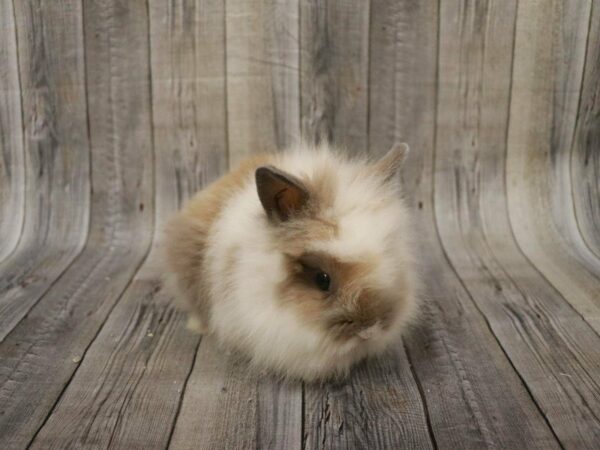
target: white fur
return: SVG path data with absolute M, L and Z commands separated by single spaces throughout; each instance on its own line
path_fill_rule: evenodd
M 233 347 L 250 356 L 252 363 L 262 368 L 270 368 L 281 374 L 311 380 L 344 373 L 358 360 L 381 351 L 394 341 L 414 309 L 412 262 L 407 211 L 397 189 L 390 187 L 383 194 L 380 180 L 361 177 L 366 163 L 343 160 L 326 149 L 309 149 L 302 147 L 280 155 L 274 165 L 280 169 L 299 177 L 310 176 L 317 169 L 325 165 L 334 165 L 339 181 L 335 186 L 334 205 L 324 214 L 338 224 L 339 234 L 334 240 L 311 243 L 311 250 L 323 251 L 345 260 L 362 260 L 371 256 L 380 258 L 373 281 L 393 293 L 399 284 L 408 285 L 411 298 L 405 299 L 406 307 L 398 316 L 392 329 L 385 333 L 376 327 L 364 334 L 370 339 L 362 339 L 358 336 L 343 344 L 332 342 L 325 332 L 307 326 L 289 307 L 282 306 L 277 297 L 276 286 L 286 278 L 283 257 L 274 248 L 268 230 L 268 220 L 258 198 L 253 174 L 249 176 L 245 188 L 230 199 L 211 229 L 206 256 L 208 264 L 212 308 L 209 329 L 226 346 Z M 232 279 L 224 283 L 222 276 L 233 254 L 236 262 Z

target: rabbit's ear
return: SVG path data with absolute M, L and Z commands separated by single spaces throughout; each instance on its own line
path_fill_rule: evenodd
M 308 190 L 301 181 L 290 175 L 271 166 L 263 166 L 256 169 L 255 175 L 258 194 L 261 203 L 270 219 L 275 217 L 282 221 L 286 221 L 301 212 L 309 199 L 310 195 Z
M 405 143 L 396 143 L 382 158 L 375 162 L 374 166 L 376 173 L 383 177 L 386 182 L 394 179 L 397 175 L 407 154 L 409 153 L 409 146 Z

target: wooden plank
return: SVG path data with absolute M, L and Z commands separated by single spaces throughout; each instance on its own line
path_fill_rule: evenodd
M 386 357 L 364 363 L 354 370 L 347 381 L 326 383 L 322 386 L 312 385 L 305 385 L 305 442 L 303 448 L 367 448 L 371 449 L 404 448 L 414 448 L 425 449 L 433 447 L 428 431 L 424 408 L 402 344 L 398 342 L 394 352 Z
M 24 189 L 25 183 L 24 172 L 23 132 L 20 84 L 18 70 L 15 18 L 12 2 L 0 2 L 0 91 L 2 98 L 0 106 L 0 237 L 0 261 L 4 260 L 15 248 L 20 237 L 24 215 Z
M 564 3 L 556 1 L 542 4 L 530 0 L 519 5 L 519 24 L 517 28 L 512 96 L 511 121 L 508 138 L 507 183 L 510 216 L 516 238 L 524 253 L 595 330 L 600 334 L 600 305 L 597 300 L 600 289 L 600 262 L 583 241 L 574 215 L 570 176 L 571 152 L 584 62 L 590 12 L 590 1 Z
M 563 446 L 594 449 L 600 437 L 598 382 L 600 375 L 599 359 L 600 338 L 538 272 L 520 251 L 513 237 L 508 218 L 505 180 L 504 176 L 506 135 L 509 108 L 510 64 L 512 53 L 512 26 L 506 17 L 515 17 L 516 2 L 454 2 L 445 2 L 441 10 L 439 95 L 434 197 L 437 221 L 444 248 L 458 274 L 521 378 Z M 515 48 L 527 47 L 520 39 L 538 43 L 548 39 L 543 28 L 538 29 L 522 8 L 532 5 L 520 0 Z M 525 121 L 522 111 L 535 116 L 538 111 L 528 110 L 519 102 L 522 54 L 517 50 L 512 81 L 511 125 Z M 540 21 L 548 22 L 544 7 L 539 3 Z M 506 398 L 495 395 L 494 401 L 501 404 Z M 455 126 L 458 117 L 462 127 Z
M 427 1 L 417 5 L 399 2 L 373 2 L 372 9 L 370 92 L 370 153 L 383 153 L 395 141 L 407 141 L 412 149 L 402 173 L 405 190 L 413 208 L 422 278 L 427 284 L 423 297 L 426 301 L 419 321 L 405 339 L 409 360 L 423 398 L 434 443 L 442 448 L 558 448 L 557 441 L 506 357 L 483 317 L 478 311 L 448 262 L 439 241 L 433 215 L 433 187 L 435 130 L 438 9 L 438 1 Z
M 157 218 L 157 237 L 162 237 L 161 233 L 165 222 L 188 198 L 227 170 L 227 128 L 225 62 L 225 41 L 224 2 L 212 0 L 173 0 L 165 3 L 152 0 L 150 4 L 150 29 L 152 73 L 154 139 L 156 148 Z
M 351 153 L 359 154 L 368 152 L 368 103 L 367 88 L 369 68 L 369 6 L 367 2 L 321 2 L 305 1 L 301 7 L 302 63 L 302 122 L 306 140 L 314 143 L 326 138 Z M 322 385 L 310 384 L 305 385 L 304 448 L 393 448 L 405 445 L 429 449 L 432 445 L 427 426 L 426 413 L 400 339 L 390 357 L 370 362 L 353 371 L 348 380 L 341 383 L 329 382 Z
M 266 40 L 268 44 L 265 50 L 266 60 L 270 68 L 272 99 L 273 104 L 276 148 L 280 150 L 300 141 L 300 46 L 299 42 L 300 36 L 300 16 L 299 11 L 300 0 L 263 0 L 265 7 L 269 12 L 266 17 Z
M 3 413 L 0 417 L 0 439 L 7 448 L 23 447 L 30 443 L 70 380 L 86 350 L 137 269 L 148 249 L 152 230 L 149 226 L 153 213 L 152 154 L 150 120 L 150 104 L 146 4 L 138 3 L 90 2 L 84 4 L 88 100 L 92 151 L 93 189 L 91 230 L 84 251 L 31 311 L 0 345 L 0 401 Z M 59 21 L 55 30 L 48 21 L 44 34 L 64 35 L 67 27 Z M 76 7 L 59 12 L 68 17 L 67 10 L 79 19 L 81 11 Z M 54 16 L 50 14 L 42 17 L 46 21 Z M 26 10 L 33 14 L 37 8 Z
M 230 162 L 233 166 L 252 153 L 274 151 L 295 141 L 299 138 L 298 67 L 298 0 L 228 0 L 226 4 L 226 41 L 228 133 Z
M 571 156 L 571 182 L 575 209 L 578 226 L 584 240 L 596 256 L 600 257 L 600 194 L 600 128 L 599 120 L 600 116 L 600 57 L 600 3 L 596 0 L 592 4 L 590 27 L 582 85 L 574 141 L 574 145 Z
M 180 413 L 169 448 L 176 449 L 217 448 L 258 448 L 255 424 L 258 422 L 255 405 L 257 400 L 257 379 L 252 374 L 248 375 L 242 364 L 236 364 L 222 352 L 218 351 L 215 343 L 204 337 L 196 358 L 196 362 L 188 384 Z
M 163 259 L 160 245 L 164 223 L 183 201 L 224 170 L 227 161 L 226 136 L 223 5 L 218 1 L 151 1 L 150 6 L 150 28 L 154 131 L 157 194 L 155 244 L 148 258 L 88 351 L 78 371 L 34 443 L 34 447 L 63 446 L 85 447 L 89 446 L 131 448 L 166 448 L 199 344 L 200 337 L 186 330 L 184 314 L 176 310 L 171 294 L 162 286 Z
M 326 2 L 318 0 L 306 0 L 301 3 L 301 22 L 300 26 L 301 48 L 301 111 L 303 136 L 310 142 L 325 140 L 347 149 L 353 153 L 362 153 L 367 151 L 368 136 L 367 117 L 368 108 L 369 44 L 369 2 L 361 1 L 346 1 Z
M 106 324 L 85 355 L 77 372 L 33 443 L 32 448 L 109 448 L 126 448 L 163 449 L 167 446 L 172 425 L 177 412 L 186 380 L 192 365 L 199 337 L 185 328 L 186 319 L 183 313 L 175 310 L 172 299 L 160 282 L 161 269 L 158 257 L 153 257 L 154 265 L 146 264 L 109 317 Z
M 409 155 L 407 168 L 402 171 L 403 185 L 413 208 L 422 208 L 423 202 L 428 202 L 430 193 L 420 187 L 426 159 L 420 155 L 432 153 L 434 134 L 436 91 L 438 6 L 434 0 L 427 0 L 415 6 L 405 2 L 385 1 L 373 2 L 371 8 L 370 63 L 369 132 L 369 154 L 382 155 L 397 142 L 407 142 L 412 151 Z
M 301 384 L 278 380 L 248 371 L 243 362 L 238 362 L 231 355 L 221 352 L 211 338 L 204 338 L 196 358 L 196 362 L 187 387 L 181 410 L 170 447 L 176 449 L 215 448 L 300 448 L 301 436 L 301 410 L 298 403 L 281 401 L 286 398 L 297 399 L 301 389 Z
M 0 263 L 0 342 L 8 334 L 82 250 L 87 234 L 90 189 L 89 174 L 89 143 L 85 107 L 83 42 L 80 5 L 73 1 L 64 3 L 48 2 L 14 2 L 17 31 L 19 74 L 21 83 L 24 137 L 22 150 L 25 161 L 25 186 L 21 187 L 24 193 L 25 215 L 23 219 L 23 230 L 18 245 L 10 259 Z M 21 148 L 17 141 L 15 150 Z
M 229 145 L 232 165 L 244 156 L 262 149 L 253 144 L 261 141 L 267 150 L 291 144 L 299 134 L 299 107 L 297 63 L 298 46 L 297 25 L 297 1 L 284 1 L 227 2 L 227 78 Z M 211 447 L 240 448 L 300 448 L 302 433 L 302 390 L 300 382 L 288 384 L 248 372 L 246 368 L 218 350 L 210 339 L 203 339 L 196 356 L 196 363 L 190 376 L 170 446 L 172 448 L 206 448 Z M 214 53 L 222 51 L 215 40 Z M 266 31 L 257 25 L 266 25 Z M 267 95 L 268 107 L 263 96 Z M 241 108 L 232 114 L 233 108 Z

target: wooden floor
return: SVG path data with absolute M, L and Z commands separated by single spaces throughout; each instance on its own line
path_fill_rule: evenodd
M 0 0 L 0 448 L 244 449 L 359 448 L 371 449 L 600 448 L 600 0 L 406 1 L 226 0 L 66 1 Z M 283 382 L 249 372 L 205 339 L 190 333 L 162 284 L 161 230 L 168 216 L 188 197 L 251 152 L 283 148 L 303 133 L 310 141 L 325 136 L 353 153 L 384 153 L 396 139 L 408 142 L 413 148 L 402 177 L 415 214 L 426 300 L 421 321 L 394 349 L 393 356 L 358 367 L 347 381 L 322 385 Z

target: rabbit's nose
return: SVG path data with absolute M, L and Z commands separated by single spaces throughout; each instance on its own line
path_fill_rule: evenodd
M 381 333 L 382 329 L 381 324 L 378 320 L 376 323 L 363 329 L 356 334 L 362 339 L 367 340 Z

